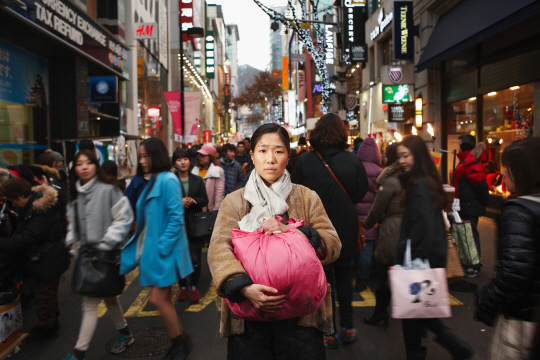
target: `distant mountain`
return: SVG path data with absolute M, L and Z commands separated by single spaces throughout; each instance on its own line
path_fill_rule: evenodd
M 239 85 L 239 89 L 238 94 L 242 93 L 246 86 L 248 86 L 252 84 L 254 80 L 254 76 L 261 72 L 261 70 L 255 68 L 249 65 L 245 64 L 246 65 L 241 65 L 238 67 Z

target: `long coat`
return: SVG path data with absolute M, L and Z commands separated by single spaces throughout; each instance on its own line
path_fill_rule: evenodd
M 378 190 L 372 207 L 364 222 L 364 226 L 365 230 L 373 228 L 375 224 L 380 223 L 377 239 L 375 246 L 374 257 L 380 264 L 393 265 L 395 260 L 397 244 L 399 237 L 403 211 L 400 206 L 403 189 L 399 180 L 398 176 L 401 171 L 399 164 L 395 163 L 384 169 L 377 180 Z
M 184 208 L 184 215 L 186 226 L 186 230 L 188 237 L 189 243 L 192 248 L 200 248 L 204 247 L 206 239 L 204 238 L 196 238 L 191 236 L 190 231 L 191 224 L 189 220 L 189 215 L 202 211 L 202 209 L 208 205 L 208 196 L 207 196 L 205 184 L 202 178 L 196 175 L 189 173 L 188 177 L 189 181 L 189 189 L 186 195 L 185 190 L 181 185 L 182 198 L 189 197 L 193 198 L 197 203 L 188 208 Z
M 242 263 L 235 257 L 230 230 L 239 228 L 238 222 L 251 211 L 251 205 L 244 197 L 244 188 L 227 195 L 219 212 L 208 251 L 208 262 L 217 294 L 222 297 L 226 297 L 225 289 L 230 281 L 238 275 L 247 275 Z M 327 265 L 337 260 L 341 249 L 341 245 L 337 233 L 328 217 L 321 201 L 315 192 L 305 187 L 293 184 L 293 188 L 286 201 L 289 207 L 287 214 L 289 218 L 303 219 L 306 225 L 311 227 L 319 233 L 321 240 L 321 244 L 316 250 L 317 255 L 323 265 Z M 298 318 L 298 325 L 317 328 L 325 333 L 333 333 L 332 317 L 331 292 L 328 288 L 324 302 L 315 312 Z M 244 333 L 244 319 L 234 319 L 230 310 L 224 301 L 221 302 L 221 310 L 220 336 L 224 337 Z
M 347 191 L 349 196 L 343 191 L 327 169 L 314 150 L 300 156 L 295 165 L 295 174 L 291 177 L 294 183 L 303 185 L 316 192 L 320 198 L 329 217 L 338 234 L 342 244 L 342 248 L 340 258 L 349 258 L 358 252 L 358 217 L 354 206 L 364 197 L 368 189 L 368 182 L 365 169 L 361 161 L 354 154 L 336 148 L 326 147 L 318 150 Z
M 193 272 L 193 268 L 189 251 L 187 237 L 185 229 L 184 210 L 181 199 L 182 199 L 178 177 L 169 172 L 162 172 L 148 183 L 137 203 L 137 227 L 134 235 L 124 247 L 121 260 L 121 274 L 125 274 L 140 266 L 140 286 L 148 286 L 167 287 L 177 282 L 180 278 L 184 278 Z M 140 255 L 137 250 L 143 228 L 147 228 Z

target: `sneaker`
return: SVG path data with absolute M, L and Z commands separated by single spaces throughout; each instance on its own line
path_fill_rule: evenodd
M 167 353 L 161 360 L 185 360 L 192 351 L 193 350 L 193 346 L 190 340 L 190 335 L 184 331 L 186 337 L 182 343 L 176 346 L 172 346 Z
M 345 343 L 351 343 L 357 340 L 357 330 L 354 328 L 349 329 L 345 328 L 343 328 L 340 334 L 341 341 Z
M 131 333 L 129 334 L 131 335 L 119 335 L 116 343 L 111 350 L 112 353 L 116 354 L 124 352 L 128 346 L 133 344 L 134 343 L 134 339 Z
M 470 278 L 475 277 L 480 274 L 481 270 L 481 268 L 468 268 L 466 272 L 466 277 Z
M 178 293 L 177 299 L 180 301 L 185 301 L 187 298 L 187 288 L 185 287 L 181 287 L 180 290 L 179 295 Z
M 330 335 L 325 335 L 324 338 L 324 345 L 331 349 L 337 349 L 339 346 L 338 338 L 337 334 L 332 334 Z
M 190 289 L 190 299 L 191 303 L 198 303 L 200 299 L 200 297 L 196 286 L 192 286 Z
M 366 289 L 367 291 L 367 283 L 365 279 L 363 279 L 357 278 L 355 286 L 355 291 L 360 293 L 365 291 Z
M 80 360 L 78 359 L 77 358 L 77 357 L 71 353 L 70 353 L 63 359 L 66 360 Z M 82 360 L 84 360 L 83 358 Z
M 24 340 L 27 343 L 35 343 L 59 337 L 58 336 L 58 332 L 57 327 L 53 326 L 49 328 L 44 328 L 37 326 L 33 328 L 32 328 L 29 334 Z

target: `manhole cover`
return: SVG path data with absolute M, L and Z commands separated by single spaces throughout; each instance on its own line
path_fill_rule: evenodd
M 111 350 L 117 340 L 116 336 L 108 341 L 105 345 L 105 349 L 110 354 L 122 358 L 137 358 L 157 356 L 166 354 L 171 345 L 170 335 L 165 327 L 149 327 L 143 328 L 132 329 L 132 333 L 136 341 L 122 353 L 116 354 L 111 353 Z

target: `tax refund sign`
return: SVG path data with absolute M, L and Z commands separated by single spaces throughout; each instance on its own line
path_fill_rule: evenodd
M 129 50 L 89 17 L 69 2 L 65 0 L 21 0 L 26 6 L 26 10 L 20 7 L 8 9 L 45 30 L 69 45 L 81 52 L 89 55 L 120 75 L 129 80 Z

